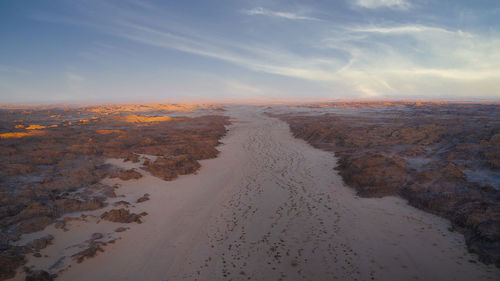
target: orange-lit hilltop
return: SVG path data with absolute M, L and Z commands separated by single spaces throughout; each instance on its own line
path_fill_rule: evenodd
M 133 115 L 120 116 L 116 117 L 112 117 L 109 119 L 113 120 L 130 123 L 143 123 L 160 122 L 171 121 L 173 117 L 165 116 L 156 116 L 142 115 L 131 114 Z
M 66 105 L 44 106 L 0 105 L 0 113 L 2 126 L 0 129 L 0 138 L 4 139 L 9 138 L 20 138 L 28 136 L 41 135 L 45 134 L 48 129 L 59 127 L 77 126 L 88 125 L 98 121 L 119 122 L 132 123 L 138 125 L 146 125 L 154 123 L 171 121 L 174 119 L 166 114 L 172 113 L 183 114 L 189 114 L 193 113 L 197 110 L 206 110 L 219 111 L 223 109 L 220 106 L 211 104 L 148 104 L 144 105 L 100 105 L 80 107 L 71 107 Z M 117 131 L 103 129 L 99 131 L 103 134 L 117 132 Z
M 22 132 L 3 133 L 0 133 L 0 139 L 15 138 L 20 138 L 28 136 L 33 136 L 42 135 L 46 133 L 46 131 L 40 130 L 36 130 L 38 131 Z
M 220 106 L 209 104 L 148 104 L 144 105 L 110 105 L 92 106 L 80 108 L 84 111 L 95 113 L 101 115 L 116 115 L 127 112 L 137 112 L 135 113 L 144 112 L 180 112 L 189 113 L 193 112 L 197 109 L 202 107 L 207 108 L 220 108 Z

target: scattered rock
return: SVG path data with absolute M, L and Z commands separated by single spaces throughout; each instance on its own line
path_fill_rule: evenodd
M 36 251 L 38 251 L 45 248 L 53 242 L 51 241 L 55 238 L 53 236 L 49 234 L 49 235 L 34 240 L 30 243 L 26 245 Z
M 113 203 L 113 206 L 126 206 L 126 207 L 131 205 L 129 202 L 121 200 L 122 201 L 120 201 Z
M 141 216 L 141 215 L 136 214 L 132 213 L 131 214 L 129 210 L 122 208 L 118 209 L 114 209 L 106 212 L 101 215 L 101 219 L 102 219 L 114 222 L 125 223 L 130 223 L 134 222 L 139 223 L 139 224 L 143 222 L 140 220 Z
M 47 272 L 43 270 L 37 270 L 29 273 L 28 274 L 25 279 L 27 281 L 54 281 L 53 276 L 52 276 Z
M 145 194 L 141 197 L 138 199 L 137 198 L 137 203 L 139 203 L 149 200 L 149 194 L 145 193 L 147 194 Z
M 124 170 L 122 169 L 111 176 L 111 178 L 118 178 L 125 181 L 128 180 L 134 179 L 138 179 L 142 177 L 142 174 L 141 174 L 134 169 Z
M 115 232 L 123 232 L 129 229 L 128 227 L 119 227 L 115 229 Z
M 94 241 L 90 243 L 88 248 L 77 253 L 72 256 L 72 257 L 77 263 L 81 263 L 82 262 L 86 259 L 93 257 L 99 252 L 104 252 L 104 250 L 105 249 L 101 248 L 107 244 L 103 242 Z
M 101 239 L 105 236 L 101 233 L 93 233 L 91 236 L 91 241 Z

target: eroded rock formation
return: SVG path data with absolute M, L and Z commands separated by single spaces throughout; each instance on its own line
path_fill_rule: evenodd
M 378 103 L 336 103 L 310 106 L 301 113 L 285 114 L 277 116 L 289 123 L 294 135 L 307 141 L 317 148 L 333 151 L 339 159 L 338 171 L 346 183 L 357 190 L 359 195 L 369 197 L 378 197 L 390 195 L 398 195 L 407 199 L 411 205 L 445 217 L 451 220 L 454 228 L 464 233 L 470 251 L 478 253 L 482 262 L 500 264 L 500 118 L 500 104 L 452 104 L 444 103 L 380 102 Z
M 135 169 L 121 170 L 105 163 L 106 158 L 121 158 L 137 163 L 141 161 L 141 155 L 145 154 L 155 157 L 156 161 L 146 161 L 143 168 L 159 178 L 171 180 L 180 175 L 192 173 L 200 167 L 198 160 L 215 157 L 218 152 L 215 147 L 225 133 L 229 118 L 219 115 L 200 115 L 204 110 L 212 114 L 223 109 L 212 105 L 112 105 L 81 108 L 61 108 L 39 107 L 30 109 L 0 107 L 0 211 L 0 281 L 13 275 L 14 269 L 23 264 L 25 249 L 10 246 L 24 234 L 42 230 L 65 214 L 104 208 L 107 197 L 115 197 L 114 188 L 99 182 L 110 175 L 124 180 L 139 179 L 143 175 Z M 119 211 L 117 215 L 112 211 L 102 219 L 140 222 L 140 215 Z M 172 116 L 176 112 L 193 113 L 194 117 Z M 58 222 L 60 228 L 65 229 L 65 220 Z M 99 251 L 98 244 L 94 250 Z
M 134 222 L 138 223 L 142 223 L 141 218 L 142 214 L 138 214 L 132 213 L 131 214 L 129 210 L 122 208 L 118 209 L 114 209 L 106 212 L 101 215 L 101 219 L 113 222 L 126 223 L 130 223 Z

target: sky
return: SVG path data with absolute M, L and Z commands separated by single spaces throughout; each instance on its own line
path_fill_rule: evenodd
M 348 99 L 385 99 L 500 100 L 500 0 L 466 0 L 315 0 L 303 1 L 258 0 L 196 1 L 82 0 L 78 1 L 62 0 L 1 0 L 0 5 L 0 103 L 111 102 L 157 101 L 162 102 L 343 100 Z

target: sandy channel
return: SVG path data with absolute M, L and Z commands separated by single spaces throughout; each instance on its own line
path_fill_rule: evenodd
M 450 224 L 446 220 L 411 207 L 401 198 L 365 199 L 357 197 L 352 189 L 345 186 L 335 171 L 336 160 L 333 154 L 315 149 L 303 141 L 293 138 L 287 123 L 265 116 L 261 107 L 228 106 L 228 113 L 232 118 L 233 124 L 219 149 L 222 153 L 215 159 L 202 161 L 202 169 L 195 175 L 188 175 L 167 183 L 144 172 L 144 177 L 136 181 L 121 182 L 116 194 L 125 195 L 115 200 L 134 200 L 149 192 L 151 200 L 133 206 L 131 212 L 148 212 L 143 224 L 122 224 L 93 220 L 75 222 L 67 232 L 50 227 L 44 232 L 55 235 L 54 244 L 40 252 L 48 257 L 36 258 L 30 257 L 28 265 L 50 266 L 63 257 L 63 270 L 57 280 L 314 280 L 499 280 L 499 269 L 478 263 L 475 257 L 467 252 L 463 237 L 459 234 L 448 231 Z M 105 252 L 78 264 L 68 258 L 80 242 L 89 238 L 95 232 L 105 233 L 105 239 L 119 238 L 116 242 L 105 247 Z M 128 231 L 117 233 L 112 231 L 120 226 L 130 227 Z M 116 165 L 131 165 L 118 160 L 109 160 Z M 23 238 L 28 241 L 37 234 Z M 94 215 L 98 216 L 104 210 L 98 210 Z

